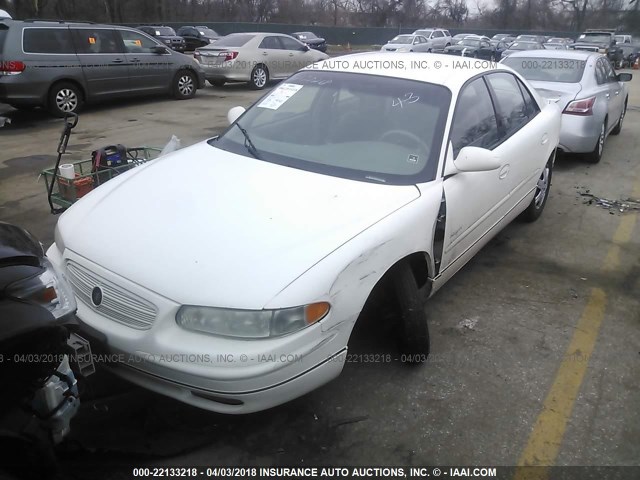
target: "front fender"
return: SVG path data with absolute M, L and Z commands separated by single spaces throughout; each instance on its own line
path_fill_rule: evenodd
M 331 305 L 331 314 L 322 325 L 323 331 L 346 327 L 345 331 L 350 332 L 372 290 L 388 270 L 399 261 L 416 252 L 426 253 L 432 259 L 433 235 L 442 193 L 442 181 L 435 181 L 420 189 L 422 196 L 379 221 L 332 253 L 300 277 L 271 300 L 265 308 L 282 308 L 327 300 Z

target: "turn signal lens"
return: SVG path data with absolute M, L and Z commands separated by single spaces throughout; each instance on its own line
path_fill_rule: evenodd
M 330 304 L 326 302 L 320 302 L 305 306 L 305 322 L 310 325 L 322 319 L 328 313 L 330 308 Z

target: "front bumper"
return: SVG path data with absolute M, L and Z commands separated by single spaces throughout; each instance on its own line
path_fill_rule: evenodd
M 327 318 L 305 329 L 283 337 L 255 340 L 225 338 L 188 331 L 178 326 L 175 321 L 175 315 L 180 305 L 127 280 L 67 250 L 63 256 L 54 244 L 48 251 L 49 259 L 73 278 L 66 265 L 69 261 L 80 264 L 98 278 L 105 292 L 105 302 L 115 300 L 107 296 L 107 285 L 116 286 L 129 295 L 129 300 L 137 298 L 154 305 L 156 309 L 156 317 L 148 327 L 138 328 L 105 316 L 102 308 L 91 305 L 76 293 L 81 335 L 89 339 L 94 350 L 104 356 L 114 373 L 132 382 L 156 392 L 198 407 L 222 413 L 238 414 L 259 411 L 281 404 L 305 394 L 334 378 L 341 372 L 346 354 L 347 336 L 338 327 L 323 332 L 322 325 Z

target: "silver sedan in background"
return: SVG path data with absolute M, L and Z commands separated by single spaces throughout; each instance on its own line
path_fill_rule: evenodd
M 220 87 L 227 82 L 248 82 L 253 89 L 263 89 L 271 79 L 285 79 L 295 72 L 317 61 L 329 58 L 326 54 L 310 48 L 298 40 L 288 35 L 275 33 L 251 33 L 234 33 L 221 38 L 210 45 L 197 49 L 194 54 L 194 58 L 200 62 L 206 78 L 212 85 Z
M 556 102 L 563 112 L 559 149 L 569 153 L 581 153 L 588 162 L 595 163 L 600 162 L 606 138 L 609 134 L 618 135 L 621 130 L 628 102 L 628 88 L 623 82 L 631 81 L 632 75 L 628 73 L 616 74 L 608 58 L 604 55 L 593 52 L 564 50 L 531 51 L 515 52 L 501 62 L 523 75 L 538 92 L 550 102 Z
M 381 47 L 381 52 L 426 52 L 430 50 L 431 46 L 426 38 L 421 35 L 406 34 L 404 35 L 398 35 Z

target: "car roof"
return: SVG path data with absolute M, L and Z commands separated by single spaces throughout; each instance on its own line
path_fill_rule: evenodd
M 517 51 L 511 55 L 515 58 L 520 57 L 535 57 L 554 58 L 572 60 L 586 60 L 593 56 L 600 56 L 595 52 L 584 51 L 578 50 L 531 50 L 527 51 Z
M 315 70 L 356 73 L 391 77 L 419 81 L 447 86 L 454 91 L 459 89 L 468 80 L 478 74 L 498 70 L 513 71 L 508 67 L 488 61 L 466 60 L 470 64 L 470 68 L 461 68 L 457 62 L 455 67 L 454 62 L 466 61 L 461 59 L 455 60 L 449 55 L 421 52 L 403 53 L 363 52 L 320 61 L 307 67 L 302 70 Z M 431 68 L 411 68 L 412 62 L 423 62 Z M 377 62 L 366 67 L 372 66 L 374 68 L 362 68 L 365 62 Z M 440 68 L 432 68 L 439 61 Z

